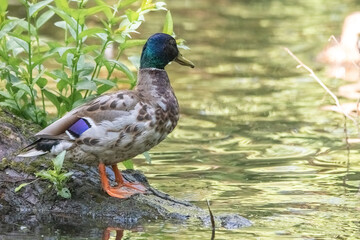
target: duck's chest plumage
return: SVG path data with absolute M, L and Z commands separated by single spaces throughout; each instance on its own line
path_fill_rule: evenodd
M 81 118 L 88 122 L 91 127 L 85 131 L 78 137 L 65 143 L 72 145 L 68 149 L 67 157 L 77 162 L 81 162 L 89 164 L 93 163 L 96 164 L 100 161 L 108 165 L 123 161 L 129 159 L 150 149 L 162 141 L 176 127 L 179 117 L 179 108 L 178 103 L 166 73 L 164 70 L 154 69 L 140 69 L 138 83 L 134 91 L 123 91 L 103 96 L 91 102 L 76 113 Z

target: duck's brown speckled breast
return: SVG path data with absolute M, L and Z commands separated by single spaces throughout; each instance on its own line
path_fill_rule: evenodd
M 144 69 L 148 71 L 139 72 L 139 81 L 135 91 L 127 92 L 123 94 L 135 94 L 134 101 L 136 101 L 132 109 L 127 109 L 126 114 L 108 121 L 100 122 L 97 128 L 91 129 L 95 133 L 90 137 L 91 130 L 86 134 L 80 139 L 76 141 L 74 147 L 70 150 L 68 155 L 73 161 L 96 165 L 100 161 L 108 165 L 130 159 L 150 149 L 160 143 L 175 127 L 179 119 L 179 106 L 176 98 L 165 71 L 156 69 Z M 113 100 L 110 104 L 117 105 L 124 104 Z M 113 93 L 116 97 L 123 93 Z M 127 96 L 121 95 L 125 100 Z M 102 134 L 95 135 L 98 132 L 102 132 Z M 132 105 L 128 102 L 127 105 Z M 115 111 L 116 107 L 112 110 Z

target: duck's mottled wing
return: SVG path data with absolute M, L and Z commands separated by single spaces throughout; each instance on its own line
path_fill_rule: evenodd
M 132 110 L 138 101 L 137 95 L 132 91 L 124 91 L 111 94 L 104 95 L 97 98 L 93 100 L 86 104 L 76 108 L 35 135 L 36 136 L 41 138 L 64 139 L 70 140 L 68 135 L 64 133 L 72 129 L 70 128 L 75 128 L 75 136 L 81 134 L 77 134 L 76 131 L 83 131 L 81 129 L 84 123 L 79 123 L 79 119 L 85 119 L 86 123 L 90 128 L 92 124 L 97 124 L 103 121 L 111 121 L 117 118 L 121 118 L 122 116 L 127 114 L 129 110 Z
M 104 121 L 112 121 L 119 118 L 126 116 L 130 111 L 134 109 L 136 105 L 140 100 L 136 93 L 132 91 L 124 91 L 106 95 L 104 95 L 81 107 L 76 114 L 78 118 L 84 118 L 88 119 L 95 124 L 100 123 Z
M 67 129 L 72 126 L 75 122 L 79 120 L 79 117 L 76 116 L 76 114 L 69 114 L 63 117 L 64 118 L 59 119 L 53 123 L 36 134 L 35 135 L 36 137 L 43 138 L 57 138 L 61 139 L 68 138 L 64 134 Z

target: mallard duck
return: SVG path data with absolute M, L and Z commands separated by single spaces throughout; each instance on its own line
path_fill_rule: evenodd
M 179 108 L 177 100 L 172 88 L 167 74 L 164 69 L 166 65 L 172 61 L 193 68 L 194 64 L 180 55 L 175 39 L 171 35 L 156 33 L 149 38 L 143 48 L 141 58 L 137 84 L 134 90 L 124 90 L 100 96 L 85 104 L 74 109 L 35 135 L 39 139 L 24 149 L 24 153 L 17 156 L 24 157 L 32 157 L 47 154 L 56 155 L 66 149 L 66 159 L 79 163 L 98 166 L 101 179 L 102 188 L 111 196 L 119 198 L 126 198 L 136 193 L 142 193 L 146 190 L 141 184 L 125 182 L 116 164 L 129 159 L 150 149 L 161 142 L 176 127 L 179 117 Z M 117 186 L 110 186 L 105 169 L 105 165 L 111 165 L 114 172 Z
M 360 12 L 354 12 L 345 18 L 342 29 L 341 37 L 339 42 L 335 41 L 317 56 L 318 61 L 329 65 L 328 74 L 329 76 L 354 81 L 358 81 L 360 76 L 359 72 L 360 66 L 359 41 L 360 27 Z

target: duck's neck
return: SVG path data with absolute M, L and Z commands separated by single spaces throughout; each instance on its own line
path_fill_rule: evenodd
M 162 95 L 169 90 L 173 91 L 172 90 L 168 76 L 165 70 L 161 69 L 153 68 L 141 68 L 139 71 L 138 76 L 138 80 L 136 88 L 139 91 L 149 93 L 154 95 L 152 96 L 157 96 Z

